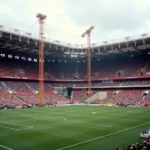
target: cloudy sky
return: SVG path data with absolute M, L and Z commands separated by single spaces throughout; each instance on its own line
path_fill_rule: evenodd
M 36 17 L 36 13 L 40 12 L 47 15 L 45 30 L 46 37 L 48 37 L 62 41 L 74 43 L 85 43 L 86 39 L 81 38 L 81 34 L 88 28 L 92 25 L 96 27 L 95 28 L 92 33 L 92 42 L 97 42 L 121 38 L 128 36 L 137 35 L 142 33 L 146 33 L 150 31 L 150 0 L 0 0 L 0 24 L 6 26 L 34 33 L 38 33 L 38 22 Z

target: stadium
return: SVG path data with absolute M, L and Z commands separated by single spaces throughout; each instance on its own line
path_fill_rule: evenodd
M 0 28 L 0 150 L 91 150 L 95 149 L 110 150 L 119 150 L 123 149 L 130 150 L 150 150 L 150 136 L 146 139 L 140 138 L 140 133 L 150 129 L 150 50 L 150 33 L 145 33 L 130 37 L 130 36 L 117 40 L 92 43 L 89 37 L 88 44 L 73 44 L 56 40 L 49 40 L 44 37 L 44 21 L 47 17 L 41 14 L 37 14 L 37 18 L 39 19 L 40 37 L 35 36 L 31 33 L 22 31 L 1 25 Z M 92 37 L 92 25 L 82 36 Z

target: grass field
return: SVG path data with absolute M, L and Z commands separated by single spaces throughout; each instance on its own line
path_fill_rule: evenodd
M 118 147 L 124 148 L 123 147 L 141 140 L 139 136 L 139 133 L 144 130 L 150 128 L 150 109 L 134 108 L 120 108 L 92 106 L 71 106 L 67 107 L 43 108 L 38 108 L 19 110 L 4 110 L 0 111 L 0 150 L 59 150 L 114 150 Z M 93 114 L 94 111 L 97 114 Z

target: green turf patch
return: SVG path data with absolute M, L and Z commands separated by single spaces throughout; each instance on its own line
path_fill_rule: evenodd
M 117 108 L 105 107 L 83 106 L 70 106 L 68 107 L 45 108 L 41 108 L 18 110 L 12 110 L 0 111 L 0 126 L 5 126 L 9 128 L 19 129 L 17 130 L 13 130 L 5 128 L 0 127 L 0 145 L 4 145 L 9 147 L 15 150 L 54 150 L 88 150 L 99 149 L 110 150 L 115 149 L 118 147 L 122 148 L 130 144 L 136 143 L 141 140 L 139 136 L 140 132 L 150 128 L 150 119 L 149 115 L 150 113 L 150 109 L 134 108 Z
M 8 129 L 12 130 L 19 131 L 27 129 L 29 129 L 34 128 L 32 126 L 28 126 L 16 123 L 15 124 L 13 120 L 13 122 L 11 121 L 5 121 L 1 120 L 0 123 L 0 128 Z

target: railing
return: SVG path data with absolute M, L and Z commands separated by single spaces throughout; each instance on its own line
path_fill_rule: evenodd
M 138 76 L 124 77 L 120 77 L 104 78 L 92 78 L 92 81 L 102 81 L 106 80 L 104 81 L 109 80 L 117 81 L 122 80 L 128 80 L 143 79 L 150 79 L 150 75 L 146 75 L 148 76 Z M 59 83 L 60 82 L 65 82 L 63 83 L 68 82 L 72 83 L 71 82 L 73 83 L 76 82 L 87 82 L 87 79 L 79 79 L 75 80 L 71 79 L 59 79 L 49 78 L 45 78 L 45 81 L 50 81 Z M 25 77 L 13 76 L 0 76 L 0 79 L 6 79 L 21 80 L 28 80 L 37 81 L 40 79 L 36 78 Z

